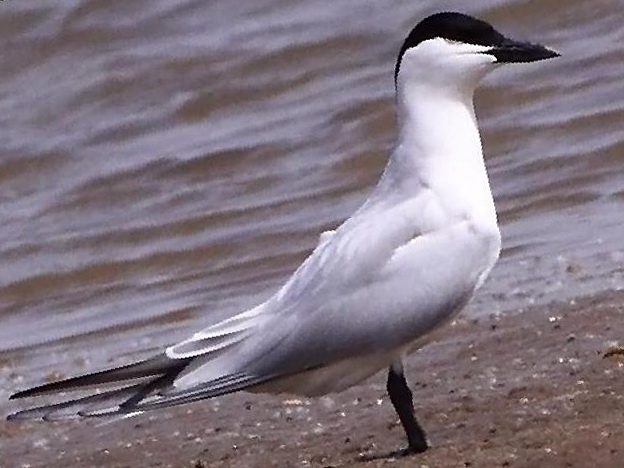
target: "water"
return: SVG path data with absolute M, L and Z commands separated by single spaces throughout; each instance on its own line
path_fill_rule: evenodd
M 115 2 L 101 0 L 15 1 L 0 2 L 0 220 L 0 377 L 7 380 L 0 395 L 39 381 L 52 370 L 71 374 L 126 362 L 186 336 L 193 329 L 254 304 L 271 294 L 313 248 L 321 231 L 335 227 L 361 203 L 382 170 L 394 133 L 392 76 L 395 57 L 404 35 L 417 20 L 451 2 L 332 0 L 247 0 L 234 3 L 175 0 Z M 555 46 L 564 57 L 550 62 L 502 69 L 488 77 L 476 100 L 504 239 L 503 258 L 466 313 L 496 313 L 624 285 L 621 213 L 624 203 L 624 148 L 620 129 L 624 111 L 624 57 L 619 3 L 610 1 L 570 2 L 503 0 L 474 2 L 468 11 L 491 21 L 506 33 Z

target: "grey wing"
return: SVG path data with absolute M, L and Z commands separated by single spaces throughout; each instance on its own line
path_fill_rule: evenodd
M 57 404 L 44 405 L 20 411 L 9 416 L 10 420 L 42 419 L 48 421 L 89 417 L 97 417 L 133 414 L 152 409 L 175 405 L 232 392 L 269 380 L 271 376 L 250 375 L 236 370 L 239 366 L 232 362 L 215 373 L 209 375 L 202 373 L 202 381 L 196 383 L 192 389 L 176 387 L 176 381 L 183 378 L 188 374 L 210 362 L 223 364 L 223 356 L 230 360 L 236 356 L 236 349 L 261 320 L 261 306 L 214 325 L 196 334 L 190 339 L 169 348 L 166 354 L 130 365 L 38 386 L 12 395 L 11 400 L 69 391 L 83 391 L 96 389 L 96 393 L 83 397 L 70 399 Z
M 228 349 L 211 350 L 211 339 L 223 339 L 213 330 L 207 334 L 199 334 L 182 346 L 202 355 L 176 380 L 175 385 L 182 391 L 197 388 L 215 377 L 243 373 L 256 384 L 263 380 L 275 380 L 367 354 L 390 353 L 430 330 L 439 321 L 439 311 L 453 310 L 471 291 L 470 285 L 441 281 L 442 286 L 433 284 L 449 265 L 435 269 L 430 263 L 443 265 L 439 258 L 429 258 L 429 252 L 447 253 L 452 250 L 445 245 L 451 238 L 434 235 L 417 237 L 393 250 L 385 262 L 380 262 L 380 266 L 359 273 L 361 281 L 344 280 L 323 270 L 319 274 L 329 276 L 311 279 L 305 278 L 292 280 L 271 299 L 247 316 L 245 332 L 238 331 L 243 337 Z M 328 247 L 319 253 L 321 259 L 332 250 Z M 402 271 L 403 266 L 417 265 L 409 271 Z M 420 284 L 414 285 L 414 277 L 422 276 Z M 299 271 L 304 271 L 313 264 L 307 262 Z M 411 249 L 402 249 L 406 245 L 411 245 Z
M 254 379 L 273 379 L 302 372 L 362 353 L 371 346 L 387 346 L 370 338 L 379 324 L 376 320 L 377 314 L 387 308 L 387 287 L 396 287 L 383 269 L 394 255 L 397 249 L 418 237 L 420 232 L 411 222 L 413 212 L 421 209 L 422 200 L 411 199 L 398 205 L 380 207 L 378 213 L 352 217 L 335 231 L 323 233 L 316 248 L 279 291 L 264 304 L 199 332 L 189 339 L 167 350 L 167 356 L 174 358 L 194 357 L 198 358 L 176 379 L 174 385 L 182 391 L 197 387 L 215 378 L 242 372 Z
M 413 227 L 397 221 L 405 218 L 390 210 L 380 214 L 373 223 L 369 218 L 358 224 L 352 221 L 348 229 L 322 235 L 320 244 L 280 291 L 264 304 L 204 329 L 186 340 L 167 349 L 163 365 L 176 371 L 158 372 L 148 369 L 141 383 L 97 395 L 18 413 L 17 418 L 41 417 L 92 416 L 133 413 L 185 403 L 244 389 L 297 374 L 369 352 L 384 351 L 395 345 L 383 321 L 379 321 L 378 312 L 388 309 L 388 288 L 402 287 L 392 275 L 387 276 L 383 268 L 401 247 L 418 235 Z M 99 380 L 87 379 L 78 383 L 101 384 Z

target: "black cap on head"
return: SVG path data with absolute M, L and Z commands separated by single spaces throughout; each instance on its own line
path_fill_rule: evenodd
M 491 55 L 495 56 L 498 62 L 526 62 L 546 59 L 559 56 L 558 53 L 539 45 L 514 41 L 504 36 L 488 23 L 465 14 L 454 12 L 441 12 L 427 17 L 417 24 L 412 30 L 402 45 L 395 67 L 395 82 L 397 77 L 402 59 L 406 51 L 418 45 L 424 41 L 435 38 L 442 38 L 465 43 L 492 47 Z
M 405 52 L 409 49 L 415 47 L 424 41 L 438 37 L 471 44 L 489 46 L 496 46 L 501 44 L 506 38 L 486 22 L 475 18 L 468 15 L 456 12 L 440 12 L 427 17 L 417 24 L 412 30 L 402 45 L 396 64 L 395 71 L 395 78 L 398 73 L 401 61 Z

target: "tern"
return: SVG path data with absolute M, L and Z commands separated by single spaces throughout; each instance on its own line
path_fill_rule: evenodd
M 482 20 L 456 12 L 440 12 L 424 19 L 411 30 L 400 50 L 395 69 L 398 138 L 380 180 L 362 206 L 336 229 L 322 233 L 315 249 L 277 292 L 262 304 L 210 326 L 169 347 L 156 357 L 121 367 L 46 384 L 13 394 L 11 399 L 97 387 L 98 393 L 60 403 L 27 409 L 8 416 L 12 420 L 35 419 L 54 420 L 136 414 L 240 391 L 319 396 L 349 388 L 387 368 L 387 391 L 407 437 L 406 454 L 424 452 L 430 444 L 416 417 L 411 393 L 403 372 L 404 358 L 431 340 L 431 332 L 456 316 L 483 283 L 497 260 L 502 242 L 483 156 L 480 136 L 473 104 L 474 93 L 483 76 L 503 64 L 538 61 L 559 56 L 557 52 L 541 45 L 510 39 Z

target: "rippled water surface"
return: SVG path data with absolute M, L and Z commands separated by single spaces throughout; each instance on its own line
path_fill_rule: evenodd
M 186 336 L 193 328 L 245 308 L 267 297 L 314 247 L 319 233 L 340 223 L 361 203 L 381 172 L 394 135 L 392 71 L 401 40 L 417 20 L 453 2 L 333 0 L 150 1 L 58 0 L 1 1 L 0 6 L 0 349 L 0 376 L 8 381 L 1 393 L 36 382 L 52 368 L 72 373 L 120 363 Z M 611 1 L 575 2 L 491 0 L 472 3 L 469 12 L 486 18 L 511 35 L 546 43 L 562 51 L 563 58 L 539 64 L 510 66 L 491 75 L 476 96 L 486 155 L 504 236 L 504 256 L 467 313 L 486 314 L 624 285 L 622 222 L 624 203 L 624 62 L 621 4 Z

